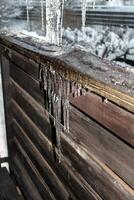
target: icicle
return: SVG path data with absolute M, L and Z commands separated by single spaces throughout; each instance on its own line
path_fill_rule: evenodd
M 96 4 L 96 0 L 93 0 L 93 9 L 95 9 Z
M 63 16 L 64 0 L 46 0 L 46 37 L 48 41 L 49 42 L 57 45 L 61 45 L 62 41 L 62 30 Z
M 87 4 L 87 0 L 82 0 L 82 32 L 84 33 L 85 32 L 86 18 L 86 14 Z
M 85 96 L 86 94 L 86 88 L 84 87 L 82 87 L 82 95 Z
M 86 93 L 86 89 L 80 84 L 69 80 L 57 73 L 49 63 L 48 63 L 44 66 L 40 65 L 39 70 L 39 82 L 42 83 L 45 96 L 45 100 L 46 104 L 45 108 L 52 119 L 53 119 L 56 133 L 56 141 L 58 153 L 58 157 L 60 163 L 61 160 L 61 135 L 62 131 L 69 132 L 69 118 L 70 104 L 69 100 L 71 92 L 75 98 L 85 94 Z
M 45 31 L 44 20 L 44 0 L 41 0 L 41 15 L 42 27 L 42 31 Z
M 66 103 L 65 102 L 66 106 L 66 122 L 65 126 L 67 131 L 69 131 L 69 113 L 70 105 L 69 101 L 70 91 L 70 81 L 67 80 L 66 85 L 66 101 L 65 99 Z
M 29 30 L 30 27 L 30 23 L 29 10 L 29 0 L 26 0 L 26 6 L 27 18 L 27 26 Z

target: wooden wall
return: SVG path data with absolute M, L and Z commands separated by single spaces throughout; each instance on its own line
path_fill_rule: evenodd
M 2 72 L 6 73 L 5 68 L 10 69 L 10 77 L 4 79 L 4 84 L 8 84 L 5 95 L 5 100 L 11 92 L 10 101 L 10 108 L 5 104 L 6 108 L 8 129 L 9 146 L 11 166 L 11 171 L 16 179 L 23 193 L 27 200 L 38 200 L 42 199 L 51 200 L 126 200 L 134 200 L 134 115 L 130 112 L 126 111 L 110 101 L 106 101 L 101 97 L 93 93 L 87 93 L 87 95 L 79 97 L 75 99 L 71 98 L 70 119 L 70 133 L 63 133 L 61 138 L 62 154 L 61 162 L 57 162 L 57 151 L 54 151 L 54 135 L 50 124 L 50 120 L 48 115 L 44 108 L 44 100 L 42 92 L 39 87 L 38 78 L 38 64 L 14 51 L 10 51 L 13 63 L 3 56 L 2 61 Z

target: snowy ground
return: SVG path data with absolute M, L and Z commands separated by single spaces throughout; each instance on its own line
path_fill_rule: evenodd
M 129 28 L 130 27 L 121 27 L 116 30 L 116 32 L 113 31 L 108 27 L 103 28 L 105 29 L 97 30 L 94 28 L 89 27 L 85 27 L 85 30 L 83 31 L 76 29 L 73 30 L 68 27 L 68 28 L 63 31 L 63 35 L 67 42 L 73 45 L 78 46 L 83 49 L 92 53 L 99 56 L 99 57 L 113 61 L 117 61 L 121 60 L 125 62 L 125 59 L 130 61 L 130 63 L 134 64 L 134 35 L 134 30 Z

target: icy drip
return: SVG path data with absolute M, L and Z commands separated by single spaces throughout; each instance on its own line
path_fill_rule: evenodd
M 82 28 L 83 34 L 85 32 L 86 18 L 87 2 L 87 0 L 82 0 Z
M 93 2 L 93 9 L 95 9 L 96 4 L 96 0 L 93 0 L 92 4 Z
M 41 0 L 41 15 L 42 27 L 42 31 L 46 30 L 45 29 L 44 22 L 44 0 Z
M 62 31 L 63 17 L 64 1 L 65 0 L 46 0 L 46 35 L 47 41 L 53 44 L 60 45 L 62 44 Z
M 52 66 L 49 63 L 45 66 L 40 66 L 39 75 L 39 80 L 42 91 L 43 90 L 45 98 L 45 108 L 49 114 L 49 115 L 53 120 L 56 132 L 56 139 L 59 158 L 59 162 L 61 159 L 61 136 L 62 132 L 69 132 L 69 114 L 70 106 L 69 99 L 70 95 L 74 97 L 75 98 L 82 95 L 85 95 L 86 91 L 86 89 L 80 84 L 69 80 L 62 76 L 54 70 Z
M 30 23 L 29 10 L 29 0 L 26 0 L 26 7 L 27 19 L 27 23 L 28 29 L 30 27 Z

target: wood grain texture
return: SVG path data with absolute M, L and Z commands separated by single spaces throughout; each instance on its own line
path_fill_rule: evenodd
M 12 113 L 9 118 L 10 125 L 8 129 L 12 136 L 12 141 L 10 145 L 13 149 L 11 156 L 12 164 L 12 171 L 25 192 L 27 199 L 32 199 L 31 191 L 35 189 L 35 199 L 45 199 L 43 194 L 49 195 L 47 199 L 76 200 L 88 199 L 91 200 L 134 200 L 134 163 L 133 159 L 134 151 L 134 117 L 133 113 L 134 103 L 134 98 L 124 93 L 119 90 L 99 81 L 77 69 L 77 66 L 73 66 L 73 63 L 69 64 L 64 60 L 64 56 L 54 57 L 51 53 L 39 54 L 31 47 L 21 42 L 15 43 L 15 39 L 10 42 L 6 40 L 1 41 L 8 47 L 14 49 L 9 56 L 12 61 L 10 60 L 10 80 L 8 75 L 8 81 L 10 81 L 12 96 L 9 100 Z M 47 61 L 54 65 L 54 69 L 60 73 L 65 75 L 65 77 L 83 84 L 93 92 L 79 98 L 71 99 L 72 105 L 70 109 L 70 133 L 62 133 L 61 142 L 61 164 L 54 159 L 58 156 L 58 152 L 54 142 L 54 134 L 51 125 L 51 120 L 44 108 L 44 101 L 42 91 L 40 91 L 38 81 L 38 69 L 39 63 L 45 64 Z M 65 54 L 65 59 L 70 59 Z M 108 97 L 108 101 L 104 100 Z M 7 114 L 8 110 L 6 106 Z
M 16 51 L 24 56 L 31 59 L 39 64 L 42 63 L 42 64 L 46 64 L 47 60 L 51 64 L 53 65 L 54 69 L 67 78 L 73 81 L 79 82 L 80 84 L 84 85 L 92 91 L 112 101 L 118 105 L 123 107 L 134 113 L 134 98 L 131 96 L 121 91 L 122 89 L 123 88 L 118 89 L 115 85 L 105 83 L 104 80 L 107 80 L 107 77 L 100 81 L 95 79 L 94 76 L 90 76 L 89 69 L 87 72 L 87 66 L 89 65 L 85 65 L 83 64 L 85 63 L 81 62 L 80 57 L 84 58 L 83 57 L 83 53 L 85 52 L 79 51 L 77 49 L 77 54 L 80 56 L 75 56 L 76 51 L 72 51 L 68 53 L 61 56 L 57 56 L 53 53 L 55 52 L 47 51 L 42 51 L 23 42 L 21 42 L 17 40 L 10 37 L 1 37 L 1 43 L 6 47 L 15 51 Z M 95 57 L 100 64 L 100 59 L 95 56 L 91 55 L 91 57 Z M 101 64 L 106 66 L 105 61 L 104 61 L 102 59 Z M 112 68 L 112 64 L 111 66 L 107 66 Z M 84 71 L 86 68 L 86 72 Z M 83 67 L 78 67 L 81 66 Z M 101 74 L 100 77 L 101 79 Z
M 77 98 L 73 98 L 71 99 L 71 103 L 83 112 L 111 131 L 112 132 L 119 137 L 130 144 L 130 145 L 134 146 L 134 115 L 131 113 L 108 101 L 107 103 L 99 96 L 92 93 L 90 93 L 85 96 L 82 96 Z M 38 82 L 34 80 L 29 76 L 21 70 L 14 66 L 11 70 L 11 75 L 22 88 L 23 88 L 32 96 L 39 102 L 43 105 L 44 105 L 43 94 L 39 89 L 39 87 Z M 21 75 L 22 79 L 19 78 Z M 26 86 L 29 84 L 29 87 Z
M 84 113 L 89 116 L 95 120 L 100 124 L 101 124 L 112 132 L 119 137 L 134 147 L 134 115 L 131 113 L 127 111 L 108 101 L 106 102 L 102 100 L 104 99 L 92 93 L 90 93 L 85 96 L 82 96 L 77 98 L 73 98 L 71 99 L 71 103 Z
M 13 166 L 12 170 L 14 171 L 15 178 L 16 178 L 19 185 L 26 199 L 33 200 L 38 200 L 36 199 L 43 200 L 40 195 L 37 189 L 34 184 L 25 168 L 22 163 L 22 162 L 18 156 L 16 155 L 12 160 Z
M 42 198 L 42 199 L 47 200 L 45 199 L 52 200 L 56 200 L 56 199 L 49 188 L 48 187 L 46 183 L 36 168 L 33 163 L 28 156 L 22 147 L 16 137 L 14 140 L 13 146 L 14 144 L 14 149 L 16 152 L 19 158 L 22 162 L 24 166 L 27 170 L 30 177 L 34 183 L 40 194 Z
M 60 163 L 57 162 L 54 158 L 54 154 L 52 145 L 51 141 L 49 141 L 45 134 L 40 131 L 40 130 L 24 112 L 14 101 L 12 104 L 13 110 L 17 110 L 15 111 L 19 114 L 14 116 L 16 120 L 27 134 L 27 135 L 30 139 L 32 141 L 43 156 L 48 162 L 55 172 L 56 172 L 60 179 L 61 180 L 63 181 L 65 186 L 69 192 L 71 199 L 75 199 L 74 198 L 72 194 L 76 195 L 77 199 L 81 199 L 83 197 L 86 199 L 96 199 L 101 200 L 101 199 L 89 185 L 85 183 L 85 181 L 75 172 L 71 170 L 70 162 L 66 161 L 66 160 L 63 156 L 63 161 Z M 70 189 L 73 192 L 71 193 L 70 194 Z M 79 193 L 77 192 L 78 190 L 79 192 Z
M 101 160 L 108 166 L 133 188 L 134 188 L 134 180 L 133 182 L 134 173 L 133 168 L 134 170 L 134 163 L 132 158 L 134 153 L 134 150 L 126 144 L 105 129 L 98 124 L 87 117 L 87 118 L 75 109 L 72 108 L 70 111 L 70 125 L 71 135 L 73 139 L 81 144 L 82 144 L 96 156 Z M 14 86 L 15 94 L 14 98 L 18 103 L 24 110 L 33 121 L 50 140 L 51 142 L 53 136 L 50 130 L 49 121 L 48 115 L 44 112 L 44 108 L 28 95 L 22 88 L 12 81 L 12 82 Z M 17 116 L 16 109 L 15 108 L 12 115 Z M 19 115 L 18 118 L 20 116 L 19 122 L 21 123 L 21 115 Z M 36 120 L 36 115 L 38 115 L 38 117 L 39 121 Z M 25 105 L 28 104 L 28 106 Z M 125 172 L 128 171 L 128 173 Z
M 105 199 L 107 195 L 107 199 L 108 198 L 109 192 L 108 193 L 103 191 L 104 188 L 106 188 L 108 187 L 107 184 L 108 184 L 107 181 L 106 182 L 107 178 L 109 182 L 110 180 L 109 186 L 111 188 L 108 190 L 113 190 L 113 195 L 111 195 L 111 198 L 115 198 L 116 193 L 118 192 L 119 188 L 115 187 L 114 181 L 118 181 L 118 176 L 116 176 L 113 172 L 109 170 L 110 172 L 110 173 L 104 170 L 104 172 L 102 169 L 102 174 L 105 174 L 104 177 L 101 177 L 101 175 L 97 178 L 97 180 L 93 180 L 95 181 L 95 184 L 98 179 L 99 184 L 103 184 L 102 183 L 100 183 L 104 181 L 106 185 L 104 187 L 99 187 L 102 188 L 103 188 L 101 191 L 103 193 L 100 195 L 104 195 Z M 89 169 L 91 166 L 89 162 L 88 164 L 83 162 L 84 161 L 77 163 L 74 168 L 79 169 L 76 167 L 80 167 L 79 171 L 81 169 L 80 173 L 80 175 L 81 173 L 88 182 L 90 180 L 89 184 L 94 184 L 92 183 L 91 179 L 88 179 L 88 175 L 87 174 L 89 174 L 89 173 L 88 168 L 87 170 L 86 174 L 84 174 L 83 173 L 83 167 L 89 165 L 90 167 L 88 167 Z M 121 184 L 123 188 L 124 187 L 123 191 L 121 190 L 119 195 L 119 199 L 122 199 L 124 196 L 125 193 L 126 198 L 130 197 L 130 199 L 134 199 L 133 198 L 132 194 L 127 191 L 127 188 L 129 188 L 120 178 L 119 180 L 119 184 Z M 68 156 L 69 155 L 68 159 L 70 160 L 70 153 L 73 154 L 72 156 L 74 155 L 74 151 L 73 153 L 71 153 L 71 147 L 69 146 L 67 146 L 64 151 L 65 152 L 67 151 L 67 154 L 64 155 Z M 73 163 L 76 158 L 79 158 L 80 161 L 81 159 L 82 158 L 78 157 L 77 152 L 76 155 L 71 159 Z M 94 171 L 93 174 L 94 174 L 93 176 L 95 179 L 94 175 L 98 173 Z M 63 149 L 66 146 L 63 142 Z M 96 187 L 98 187 L 100 186 L 96 186 L 96 184 L 94 186 L 96 191 Z M 29 117 L 32 119 L 32 116 Z M 93 170 L 93 166 L 92 165 L 92 170 Z M 111 177 L 111 172 L 112 173 L 112 177 Z M 114 180 L 113 182 L 112 180 L 113 178 Z M 77 143 L 76 143 L 77 145 L 79 144 Z M 105 164 L 104 166 L 106 167 Z M 111 181 L 110 178 L 110 176 L 111 178 Z M 68 151 L 66 150 L 68 149 Z M 78 166 L 76 165 L 80 165 Z M 23 95 L 24 97 L 24 94 Z M 92 164 L 92 161 L 91 162 Z M 85 169 L 86 171 L 86 168 Z M 106 177 L 106 180 L 105 179 Z M 112 181 L 112 184 L 111 182 Z M 80 166 L 81 165 L 81 167 Z

